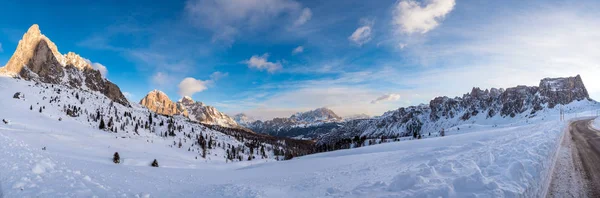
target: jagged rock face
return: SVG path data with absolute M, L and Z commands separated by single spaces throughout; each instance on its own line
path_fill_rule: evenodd
M 180 107 L 179 109 L 177 104 L 170 100 L 168 96 L 163 92 L 158 90 L 154 90 L 150 92 L 140 101 L 140 104 L 146 107 L 150 110 L 154 112 L 159 114 L 172 116 L 173 115 L 183 114 L 183 112 Z M 186 116 L 188 115 L 183 115 Z
M 548 99 L 549 107 L 551 108 L 558 104 L 567 104 L 572 101 L 578 100 L 590 99 L 587 91 L 579 74 L 575 77 L 563 78 L 548 78 L 542 79 L 539 85 L 540 90 L 540 94 Z
M 113 101 L 126 106 L 130 106 L 127 100 L 120 90 L 118 86 L 103 78 L 98 71 L 93 69 L 88 61 L 73 52 L 70 52 L 63 56 L 59 52 L 55 44 L 40 32 L 39 26 L 34 24 L 28 30 L 20 41 L 15 52 L 4 68 L 0 68 L 0 73 L 33 81 L 54 84 L 63 84 L 74 88 L 87 89 L 100 92 Z
M 208 106 L 201 102 L 196 102 L 187 96 L 183 98 L 177 103 L 181 106 L 186 109 L 189 114 L 188 117 L 193 120 L 201 123 L 229 127 L 235 128 L 240 127 L 235 120 L 229 116 L 223 113 L 218 111 L 215 107 Z
M 25 67 L 20 67 L 19 75 L 26 80 L 32 80 L 37 79 L 40 81 L 45 83 L 58 84 L 61 82 L 64 75 L 63 67 L 60 64 L 52 52 L 45 39 L 40 39 L 34 50 L 33 56 L 31 56 Z
M 61 55 L 58 51 L 56 45 L 52 42 L 45 36 L 41 32 L 38 25 L 34 23 L 23 36 L 22 40 L 19 41 L 16 51 L 13 54 L 4 68 L 0 69 L 1 72 L 13 75 L 18 75 L 21 71 L 24 66 L 29 64 L 31 59 L 34 57 L 36 50 L 37 52 L 39 47 L 47 48 L 42 50 L 43 54 L 48 52 L 56 57 L 61 57 Z M 45 44 L 38 44 L 43 40 Z M 61 60 L 54 59 L 58 62 Z M 42 56 L 47 56 L 46 53 Z
M 423 129 L 435 132 L 443 129 L 440 122 L 455 124 L 468 121 L 473 117 L 483 113 L 485 119 L 497 116 L 508 118 L 525 113 L 529 116 L 535 116 L 537 112 L 546 108 L 553 108 L 559 104 L 568 104 L 575 101 L 591 100 L 579 75 L 574 77 L 560 78 L 546 78 L 541 80 L 539 87 L 533 86 L 519 86 L 505 89 L 498 89 L 482 90 L 478 88 L 473 88 L 470 93 L 465 94 L 461 97 L 450 98 L 446 97 L 437 97 L 430 101 L 428 105 L 411 106 L 387 112 L 382 116 L 371 119 L 349 121 L 342 124 L 343 126 L 326 134 L 318 141 L 322 144 L 331 143 L 344 138 L 350 138 L 356 136 L 364 136 L 375 137 L 399 135 L 409 135 L 417 129 L 421 131 Z

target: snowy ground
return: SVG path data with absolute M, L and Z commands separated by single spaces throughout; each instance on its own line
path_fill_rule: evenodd
M 66 197 L 95 196 L 106 197 L 127 196 L 132 197 L 148 195 L 156 196 L 251 197 L 436 197 L 468 197 L 472 196 L 511 197 L 522 195 L 539 195 L 544 187 L 548 170 L 565 125 L 555 120 L 533 124 L 511 127 L 486 129 L 474 132 L 429 139 L 382 144 L 362 148 L 310 155 L 289 161 L 265 163 L 241 168 L 232 164 L 219 167 L 161 168 L 139 166 L 135 163 L 116 165 L 109 162 L 112 150 L 108 147 L 122 144 L 123 149 L 133 148 L 122 154 L 124 161 L 148 155 L 165 157 L 158 162 L 169 164 L 183 164 L 187 162 L 175 157 L 167 158 L 169 149 L 145 151 L 133 149 L 146 145 L 134 140 L 127 142 L 113 141 L 94 135 L 98 131 L 65 132 L 59 135 L 41 131 L 20 131 L 5 127 L 0 128 L 0 156 L 4 159 L 0 164 L 0 177 L 5 197 Z M 51 142 L 59 142 L 42 151 L 41 147 Z M 81 138 L 80 133 L 90 136 Z
M 556 158 L 559 145 L 567 122 L 559 121 L 556 111 L 549 111 L 543 115 L 518 122 L 462 125 L 460 132 L 451 132 L 445 137 L 396 142 L 306 156 L 287 161 L 258 161 L 230 163 L 205 162 L 194 160 L 189 152 L 168 147 L 168 141 L 158 137 L 149 142 L 150 136 L 135 138 L 120 138 L 112 133 L 97 130 L 76 120 L 65 119 L 61 121 L 28 109 L 29 105 L 21 107 L 13 102 L 12 93 L 6 95 L 0 89 L 1 119 L 10 119 L 9 125 L 0 122 L 0 195 L 7 197 L 248 197 L 523 197 L 535 197 L 544 194 L 550 182 L 549 174 Z M 574 113 L 589 110 L 590 103 L 581 102 L 569 105 L 567 119 L 591 113 Z M 111 158 L 115 150 L 120 152 L 123 164 L 112 164 Z M 161 167 L 155 168 L 148 166 L 152 159 L 157 159 Z

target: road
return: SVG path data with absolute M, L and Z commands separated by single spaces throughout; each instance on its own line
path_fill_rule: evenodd
M 590 122 L 594 119 L 587 119 L 585 120 L 576 121 L 571 124 L 569 131 L 576 149 L 578 155 L 578 159 L 572 159 L 575 160 L 579 160 L 580 163 L 575 163 L 581 165 L 582 175 L 587 184 L 587 194 L 591 197 L 600 197 L 600 131 L 595 130 L 590 128 Z
M 565 134 L 560 150 L 555 169 L 553 173 L 553 177 L 548 197 L 600 197 L 600 131 L 591 128 L 590 125 L 593 119 L 591 118 L 582 120 L 574 121 L 570 124 L 568 134 Z

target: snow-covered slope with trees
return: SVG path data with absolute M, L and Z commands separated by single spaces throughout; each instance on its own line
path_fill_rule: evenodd
M 116 109 L 120 115 L 125 113 L 124 107 L 116 103 L 110 108 L 110 100 L 97 93 L 83 91 L 78 93 L 62 87 L 43 84 L 9 78 L 0 78 L 0 103 L 5 111 L 0 112 L 0 117 L 8 122 L 0 124 L 0 178 L 0 194 L 6 197 L 188 197 L 420 197 L 520 197 L 535 197 L 544 192 L 555 152 L 565 126 L 556 109 L 545 111 L 530 119 L 518 121 L 502 119 L 495 124 L 463 124 L 460 130 L 449 130 L 445 137 L 409 140 L 304 156 L 285 161 L 275 161 L 272 152 L 267 152 L 267 158 L 261 157 L 259 148 L 255 159 L 232 163 L 226 159 L 226 150 L 216 148 L 208 149 L 206 158 L 201 157 L 201 148 L 192 144 L 198 141 L 185 138 L 187 134 L 195 135 L 201 133 L 217 142 L 217 146 L 242 144 L 239 140 L 220 132 L 189 123 L 176 116 L 173 120 L 176 126 L 183 126 L 182 133 L 175 129 L 175 136 L 160 136 L 161 131 L 168 131 L 169 117 L 155 116 L 141 106 L 133 105 L 130 122 L 140 123 L 136 134 L 134 125 L 126 124 L 124 131 L 117 127 L 127 122 L 129 115 L 112 119 L 118 133 L 97 129 L 100 123 L 94 121 L 95 109 L 100 106 L 101 118 L 107 121 Z M 599 106 L 592 106 L 581 100 L 562 107 L 568 112 L 582 112 Z M 79 117 L 66 116 L 64 104 L 79 104 L 74 108 L 83 110 Z M 144 129 L 148 115 L 153 116 L 152 129 Z M 121 163 L 115 165 L 112 161 L 114 152 L 119 152 Z M 149 166 L 155 158 L 159 168 Z M 240 155 L 249 156 L 247 147 Z M 177 146 L 181 138 L 182 147 Z M 575 115 L 568 114 L 567 119 Z

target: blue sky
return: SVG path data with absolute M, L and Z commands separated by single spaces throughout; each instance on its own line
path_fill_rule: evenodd
M 24 32 L 33 24 L 39 24 L 43 33 L 56 43 L 61 53 L 72 51 L 108 68 L 107 78 L 119 85 L 132 101 L 138 101 L 148 92 L 154 89 L 164 90 L 173 100 L 189 95 L 230 114 L 243 112 L 259 118 L 286 117 L 295 112 L 327 106 L 343 116 L 361 113 L 376 115 L 399 107 L 424 103 L 439 95 L 458 96 L 469 91 L 473 87 L 506 87 L 520 84 L 537 85 L 541 78 L 567 76 L 581 74 L 592 97 L 600 96 L 600 80 L 595 80 L 600 73 L 600 14 L 598 1 L 540 0 L 525 1 L 411 0 L 381 0 L 377 1 L 349 0 L 332 1 L 310 0 L 188 0 L 184 1 L 153 1 L 147 4 L 136 1 L 3 1 L 0 17 L 0 64 L 6 63 Z

